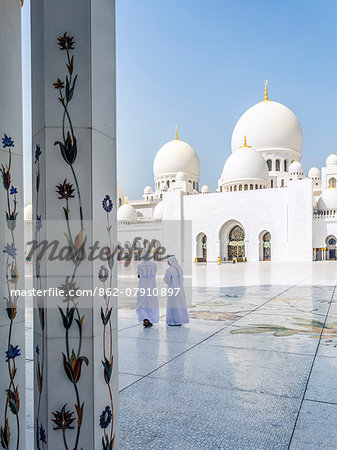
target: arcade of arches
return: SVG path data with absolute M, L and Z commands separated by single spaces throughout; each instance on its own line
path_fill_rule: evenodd
M 325 247 L 319 248 L 314 248 L 313 251 L 313 260 L 316 261 L 322 261 L 326 260 L 333 261 L 337 260 L 337 240 L 335 236 L 334 235 L 330 235 L 326 238 L 325 243 Z

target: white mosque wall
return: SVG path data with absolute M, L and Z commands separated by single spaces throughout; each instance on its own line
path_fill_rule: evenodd
M 181 235 L 185 239 L 191 239 L 193 256 L 196 257 L 197 237 L 200 233 L 205 233 L 207 237 L 207 261 L 217 261 L 219 256 L 226 257 L 228 234 L 234 225 L 238 224 L 242 226 L 245 232 L 245 255 L 249 261 L 257 261 L 262 258 L 261 251 L 261 236 L 267 231 L 271 233 L 272 260 L 276 261 L 299 260 L 312 260 L 312 194 L 311 181 L 293 181 L 290 187 L 281 189 L 271 189 L 225 193 L 203 194 L 192 196 L 184 196 L 179 192 L 167 192 L 164 197 L 163 217 L 166 221 L 171 220 L 182 221 L 181 229 L 174 232 L 175 236 Z M 184 232 L 183 223 L 191 223 L 191 233 Z
M 140 237 L 139 243 L 142 245 L 145 239 L 150 242 L 153 240 L 159 241 L 161 244 L 163 240 L 163 230 L 161 221 L 144 221 L 143 223 L 140 221 L 135 223 L 119 222 L 117 232 L 117 239 L 120 244 L 124 247 L 126 242 L 132 245 L 135 238 Z
M 288 247 L 288 259 L 291 261 L 312 261 L 313 223 L 313 199 L 312 182 L 309 178 L 305 180 L 301 180 L 289 182 L 287 190 L 288 192 L 288 210 L 287 214 L 288 220 L 288 237 L 287 241 Z M 276 216 L 274 220 L 278 220 Z
M 326 189 L 330 187 L 331 183 L 333 187 L 337 187 L 336 179 L 337 181 L 337 165 L 329 165 L 325 167 L 322 167 L 322 189 Z
M 326 211 L 319 214 L 314 214 L 313 227 L 313 248 L 325 248 L 327 243 L 327 238 L 331 236 L 337 238 L 337 211 Z

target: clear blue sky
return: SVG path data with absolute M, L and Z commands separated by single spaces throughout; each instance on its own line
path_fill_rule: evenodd
M 304 141 L 302 162 L 306 171 L 314 164 L 321 167 L 329 153 L 337 151 L 337 26 L 337 4 L 335 0 L 286 0 L 280 1 L 252 0 L 117 0 L 117 40 L 118 182 L 130 198 L 139 198 L 146 184 L 153 184 L 152 164 L 155 154 L 163 144 L 174 137 L 175 125 L 179 125 L 179 136 L 195 147 L 201 162 L 201 184 L 206 183 L 214 190 L 226 159 L 230 152 L 230 141 L 233 128 L 240 115 L 249 107 L 263 99 L 263 81 L 268 78 L 270 99 L 282 102 L 295 112 L 303 128 Z

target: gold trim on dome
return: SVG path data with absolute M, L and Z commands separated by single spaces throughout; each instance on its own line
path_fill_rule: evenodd
M 264 101 L 269 101 L 268 94 L 268 80 L 265 80 L 264 83 Z
M 239 147 L 242 148 L 251 148 L 251 146 L 247 145 L 247 136 L 244 136 L 244 142 L 243 146 Z

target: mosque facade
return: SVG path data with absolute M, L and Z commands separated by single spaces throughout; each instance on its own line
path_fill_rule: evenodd
M 182 248 L 187 240 L 191 247 L 193 260 L 209 262 L 221 260 L 254 261 L 293 261 L 336 260 L 337 230 L 337 154 L 327 156 L 325 168 L 312 167 L 306 175 L 301 164 L 303 139 L 301 126 L 295 114 L 284 105 L 268 98 L 266 82 L 264 100 L 249 108 L 238 121 L 232 134 L 231 153 L 225 163 L 215 192 L 211 192 L 207 184 L 199 188 L 200 166 L 198 155 L 189 144 L 179 139 L 177 133 L 174 139 L 159 149 L 153 164 L 154 186 L 146 185 L 142 199 L 124 202 L 125 196 L 120 194 L 118 213 L 118 238 L 121 244 L 131 245 L 135 234 L 149 241 L 155 238 L 160 243 L 173 233 Z M 165 224 L 174 224 L 174 233 L 170 232 L 170 226 Z
M 189 144 L 179 139 L 177 131 L 175 138 L 160 148 L 155 157 L 153 165 L 154 185 L 146 185 L 141 199 L 128 201 L 124 191 L 118 187 L 117 200 L 118 239 L 121 246 L 130 247 L 136 236 L 140 238 L 139 245 L 145 247 L 155 240 L 155 245 L 173 248 L 178 257 L 183 258 L 189 251 L 191 260 L 203 262 L 228 261 L 312 261 L 337 259 L 337 155 L 331 153 L 326 160 L 326 166 L 321 168 L 313 167 L 305 175 L 301 164 L 303 139 L 301 126 L 295 114 L 284 105 L 268 98 L 266 82 L 264 99 L 244 112 L 234 128 L 231 143 L 231 154 L 225 162 L 215 193 L 206 185 L 199 187 L 200 165 L 198 155 Z

